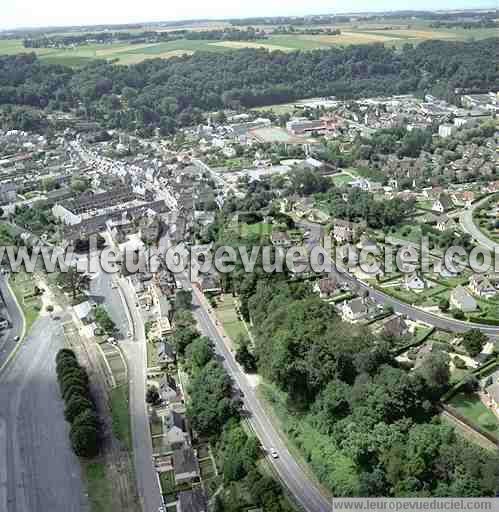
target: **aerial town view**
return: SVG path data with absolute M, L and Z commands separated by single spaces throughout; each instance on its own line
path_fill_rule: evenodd
M 426 510 L 499 511 L 499 328 L 498 17 L 496 1 L 304 1 L 204 2 L 87 2 L 77 5 L 59 0 L 24 0 L 0 6 L 0 512 L 316 512 Z

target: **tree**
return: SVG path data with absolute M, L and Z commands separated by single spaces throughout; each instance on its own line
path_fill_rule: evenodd
M 178 290 L 175 296 L 175 306 L 177 310 L 190 310 L 192 303 L 192 291 L 188 290 Z
M 182 328 L 178 328 L 173 335 L 173 340 L 177 353 L 181 356 L 183 356 L 187 348 L 195 339 L 199 337 L 199 332 L 192 327 L 186 327 Z
M 212 360 L 195 375 L 191 383 L 191 399 L 187 409 L 187 414 L 194 429 L 201 435 L 212 435 L 218 433 L 226 422 L 237 413 L 236 407 L 231 398 L 231 382 L 229 377 L 223 368 L 216 361 Z
M 74 266 L 70 266 L 57 275 L 57 284 L 66 290 L 70 291 L 72 296 L 72 300 L 75 301 L 78 294 L 82 293 L 89 288 L 90 280 L 89 275 L 79 272 Z
M 95 317 L 96 321 L 100 327 L 105 333 L 109 334 L 114 331 L 116 327 L 114 321 L 112 320 L 104 306 L 100 305 L 95 308 Z
M 488 337 L 481 331 L 477 329 L 472 329 L 467 332 L 463 335 L 463 339 L 462 343 L 464 347 L 470 356 L 474 357 L 479 354 L 482 350 L 484 346 L 488 341 Z
M 146 401 L 148 404 L 155 405 L 159 404 L 161 401 L 161 399 L 158 391 L 157 388 L 153 387 L 149 387 L 147 390 L 146 395 Z
M 439 352 L 434 352 L 424 359 L 422 366 L 418 370 L 419 375 L 421 375 L 427 385 L 430 392 L 434 397 L 436 399 L 442 394 L 449 385 L 450 379 L 450 369 L 449 367 L 450 359 L 447 353 L 441 351 Z
M 80 396 L 72 396 L 66 404 L 65 410 L 64 412 L 66 420 L 71 424 L 77 416 L 84 412 L 88 410 L 93 410 L 94 406 L 88 399 Z
M 245 336 L 241 335 L 238 339 L 238 348 L 235 355 L 236 360 L 243 368 L 247 373 L 255 373 L 257 369 L 257 363 L 255 355 L 249 350 L 250 340 Z
M 211 340 L 207 337 L 196 337 L 191 344 L 187 347 L 186 354 L 186 358 L 191 364 L 194 372 L 205 366 L 209 361 L 213 359 L 213 348 Z
M 91 427 L 98 431 L 99 420 L 97 415 L 95 411 L 90 409 L 87 409 L 80 414 L 74 419 L 73 423 L 73 427 L 78 428 L 85 426 L 86 427 Z
M 439 302 L 439 308 L 442 312 L 446 312 L 449 310 L 450 306 L 449 300 L 445 298 L 442 298 Z
M 70 433 L 70 437 L 73 450 L 77 456 L 88 458 L 94 457 L 99 453 L 98 432 L 95 427 L 88 425 L 72 425 Z

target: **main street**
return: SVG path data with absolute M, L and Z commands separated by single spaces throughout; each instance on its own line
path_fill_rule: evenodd
M 137 481 L 137 487 L 143 512 L 157 512 L 163 504 L 156 472 L 153 465 L 153 455 L 149 421 L 145 400 L 146 390 L 146 342 L 144 326 L 140 312 L 135 305 L 135 298 L 134 293 L 126 280 L 115 275 L 99 272 L 93 276 L 90 289 L 92 297 L 95 301 L 104 303 L 111 317 L 119 329 L 119 342 L 127 360 L 129 380 L 129 407 L 132 435 L 134 468 Z
M 63 413 L 64 406 L 60 394 L 55 372 L 55 356 L 58 350 L 65 347 L 61 321 L 42 313 L 14 358 L 0 375 L 0 510 L 8 512 L 84 512 L 88 510 L 88 503 L 84 492 L 79 461 L 70 448 L 69 429 Z
M 278 459 L 268 458 L 283 483 L 301 507 L 308 512 L 325 512 L 331 510 L 331 501 L 325 496 L 325 492 L 317 486 L 290 453 L 284 441 L 269 418 L 257 394 L 256 390 L 249 382 L 244 372 L 236 361 L 234 356 L 227 346 L 220 332 L 209 313 L 207 304 L 195 289 L 193 295 L 193 313 L 203 334 L 213 341 L 217 354 L 222 357 L 224 366 L 238 388 L 242 391 L 244 407 L 250 414 L 249 421 L 261 443 L 268 450 L 273 447 L 279 454 Z M 184 276 L 176 275 L 181 280 L 184 289 L 191 289 L 190 281 Z

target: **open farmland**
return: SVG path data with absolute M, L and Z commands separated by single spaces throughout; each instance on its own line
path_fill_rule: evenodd
M 57 63 L 73 66 L 82 66 L 95 59 L 112 60 L 120 64 L 130 65 L 154 58 L 169 58 L 192 54 L 197 51 L 222 52 L 244 48 L 264 48 L 270 51 L 286 51 L 324 49 L 352 45 L 382 43 L 386 45 L 399 47 L 407 43 L 417 44 L 431 39 L 458 40 L 480 39 L 498 36 L 495 28 L 461 29 L 463 28 L 449 29 L 431 28 L 428 24 L 422 23 L 407 24 L 395 22 L 391 24 L 347 24 L 324 28 L 339 28 L 342 33 L 337 35 L 321 34 L 317 35 L 305 34 L 270 34 L 267 39 L 259 41 L 231 41 L 193 40 L 181 39 L 159 43 L 130 44 L 124 43 L 100 44 L 90 44 L 72 48 L 47 48 L 25 49 L 21 39 L 0 39 L 0 54 L 12 55 L 28 51 L 36 53 L 41 58 L 51 63 Z

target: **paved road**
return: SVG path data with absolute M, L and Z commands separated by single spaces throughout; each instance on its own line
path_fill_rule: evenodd
M 266 449 L 275 448 L 279 454 L 279 459 L 269 458 L 279 476 L 299 504 L 308 512 L 325 512 L 331 510 L 331 503 L 297 463 L 287 448 L 268 416 L 256 394 L 255 389 L 250 384 L 241 368 L 235 360 L 234 356 L 227 347 L 221 335 L 217 329 L 206 309 L 206 305 L 193 293 L 194 316 L 199 323 L 202 333 L 214 342 L 216 351 L 223 359 L 223 363 L 227 371 L 243 394 L 244 405 L 251 415 L 249 420 L 262 444 Z M 189 282 L 185 277 L 181 279 L 184 288 L 190 288 Z
M 392 306 L 395 312 L 405 315 L 411 320 L 423 322 L 438 328 L 458 333 L 465 332 L 473 328 L 479 329 L 493 339 L 499 340 L 499 327 L 473 323 L 444 317 L 421 309 L 396 299 L 389 295 L 373 288 L 358 279 L 344 269 L 333 264 L 334 272 L 343 280 L 350 284 L 368 292 L 370 297 L 377 303 Z M 311 238 L 308 244 L 318 244 L 320 239 L 318 232 L 322 227 L 316 224 L 308 222 L 300 222 L 301 225 L 306 227 L 311 233 Z
M 63 414 L 63 403 L 60 397 L 55 371 L 55 355 L 64 344 L 61 322 L 46 316 L 38 319 L 14 359 L 0 376 L 0 510 L 8 512 L 84 512 L 89 509 L 82 484 L 79 461 L 70 448 L 69 429 Z
M 10 354 L 17 344 L 15 340 L 16 336 L 21 337 L 23 328 L 23 317 L 15 299 L 11 293 L 7 284 L 7 276 L 0 274 L 0 290 L 11 324 L 10 328 L 3 331 L 0 337 L 0 369 L 5 364 Z
M 142 506 L 143 512 L 156 512 L 163 504 L 156 473 L 153 464 L 153 454 L 149 423 L 145 400 L 146 390 L 146 367 L 147 363 L 145 331 L 140 312 L 135 305 L 135 296 L 133 290 L 126 280 L 104 273 L 99 273 L 91 280 L 91 293 L 93 298 L 100 302 L 104 302 L 109 313 L 119 330 L 120 345 L 127 359 L 129 376 L 130 392 L 130 412 L 132 431 L 134 465 L 138 491 Z M 119 285 L 119 289 L 111 287 L 113 282 Z M 132 337 L 128 337 L 129 330 Z
M 483 233 L 480 230 L 473 221 L 473 212 L 479 207 L 490 200 L 490 195 L 473 204 L 471 208 L 464 210 L 460 216 L 459 221 L 462 228 L 468 234 L 482 246 L 491 251 L 495 250 L 499 252 L 499 244 L 490 239 Z

